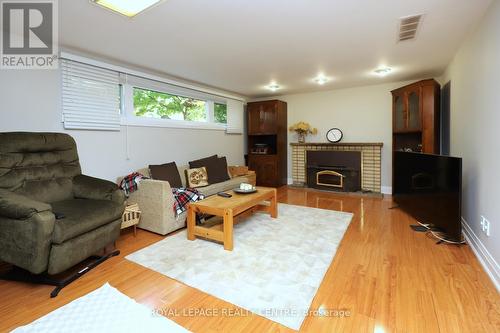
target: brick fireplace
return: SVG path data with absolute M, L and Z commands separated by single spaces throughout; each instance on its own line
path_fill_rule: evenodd
M 297 186 L 307 186 L 329 190 L 343 190 L 349 192 L 354 192 L 358 189 L 379 193 L 381 192 L 381 154 L 383 143 L 292 143 L 292 174 L 293 184 Z M 321 154 L 313 153 L 308 154 L 308 152 L 322 152 L 320 151 L 345 152 L 352 152 L 352 154 L 348 154 L 343 157 L 339 154 Z M 309 169 L 307 160 L 308 157 L 317 159 L 309 164 Z M 360 164 L 359 171 L 356 166 L 358 160 Z M 318 186 L 312 186 L 314 182 Z M 357 176 L 360 180 L 355 180 Z

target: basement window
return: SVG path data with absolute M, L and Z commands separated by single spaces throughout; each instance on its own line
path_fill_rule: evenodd
M 228 118 L 228 104 L 230 99 L 174 85 L 129 75 L 121 78 L 124 84 L 125 116 L 125 122 L 129 125 L 182 128 L 193 128 L 217 130 L 227 130 Z M 234 111 L 243 113 L 243 105 L 240 109 Z
M 133 88 L 134 108 L 134 113 L 136 117 L 144 117 L 160 119 L 166 119 L 184 121 L 207 122 L 209 117 L 208 105 L 207 101 L 200 100 L 193 98 L 146 89 L 137 88 Z
M 135 126 L 200 129 L 224 131 L 228 134 L 243 134 L 244 103 L 240 98 L 229 96 L 207 88 L 188 83 L 176 81 L 87 58 L 62 52 L 61 56 L 62 102 L 62 120 L 66 129 L 80 129 L 120 131 L 122 126 Z
M 218 103 L 214 103 L 214 121 L 217 123 L 223 124 L 227 124 L 227 104 Z

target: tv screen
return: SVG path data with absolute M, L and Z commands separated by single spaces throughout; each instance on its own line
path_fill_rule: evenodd
M 454 157 L 397 151 L 394 155 L 393 186 L 393 197 L 397 205 L 421 223 L 430 225 L 444 233 L 449 240 L 462 241 L 461 218 L 461 197 L 462 159 Z

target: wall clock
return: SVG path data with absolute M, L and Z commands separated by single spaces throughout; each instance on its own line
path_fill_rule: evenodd
M 337 128 L 332 128 L 327 132 L 326 137 L 329 142 L 335 143 L 340 142 L 343 136 L 343 134 L 341 130 Z

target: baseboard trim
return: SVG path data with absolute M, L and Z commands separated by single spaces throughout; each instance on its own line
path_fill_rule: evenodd
M 390 186 L 382 186 L 381 189 L 381 193 L 385 194 L 392 195 L 392 187 Z
M 462 216 L 462 221 L 463 231 L 465 238 L 467 242 L 470 246 L 473 252 L 478 259 L 480 263 L 494 284 L 498 292 L 500 292 L 500 266 L 481 241 L 479 237 L 477 236 L 464 218 Z

